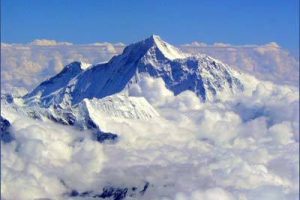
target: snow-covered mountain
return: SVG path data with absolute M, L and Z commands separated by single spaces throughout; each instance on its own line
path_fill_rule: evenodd
M 182 52 L 173 46 L 164 42 L 159 36 L 154 35 L 144 40 L 130 45 L 125 48 L 122 54 L 112 58 L 109 62 L 88 67 L 83 69 L 83 64 L 76 62 L 69 64 L 57 75 L 43 82 L 31 92 L 24 96 L 24 100 L 28 104 L 36 102 L 44 107 L 49 107 L 50 105 L 59 104 L 72 105 L 80 103 L 85 98 L 90 99 L 95 98 L 100 99 L 118 93 L 127 89 L 134 83 L 138 82 L 143 76 L 150 76 L 154 78 L 162 78 L 166 86 L 169 90 L 173 91 L 175 95 L 187 90 L 195 92 L 203 101 L 210 100 L 224 93 L 231 94 L 242 91 L 244 87 L 242 82 L 239 78 L 239 72 L 233 70 L 229 67 L 217 60 L 205 55 L 199 56 L 193 56 Z
M 95 65 L 78 62 L 74 62 L 64 67 L 62 71 L 53 77 L 43 82 L 32 91 L 21 98 L 19 97 L 14 98 L 9 95 L 2 95 L 3 105 L 18 112 L 19 113 L 32 118 L 42 120 L 51 120 L 62 124 L 75 126 L 82 130 L 83 129 L 103 130 L 105 118 L 122 119 L 145 120 L 159 117 L 159 113 L 155 109 L 146 99 L 144 96 L 135 97 L 131 95 L 136 85 L 146 78 L 161 79 L 167 88 L 176 95 L 188 90 L 193 92 L 203 101 L 208 101 L 223 98 L 237 94 L 249 86 L 250 81 L 245 79 L 250 76 L 233 70 L 228 66 L 206 55 L 200 55 L 194 56 L 182 52 L 175 47 L 165 42 L 159 36 L 154 35 L 144 40 L 130 45 L 125 48 L 122 54 L 112 58 L 109 62 Z
M 50 99 L 64 87 L 75 77 L 79 74 L 84 70 L 86 65 L 84 63 L 78 62 L 74 62 L 64 67 L 62 71 L 53 77 L 43 82 L 29 94 L 25 95 L 25 99 L 33 97 L 32 100 L 39 101 L 39 98 L 42 98 L 43 103 L 44 102 L 49 100 L 46 99 Z
M 1 149 L 3 160 L 2 166 L 4 177 L 3 196 L 7 199 L 110 199 L 221 199 L 272 199 L 279 194 L 279 199 L 296 199 L 299 193 L 298 186 L 299 169 L 298 164 L 299 136 L 298 127 L 299 115 L 298 110 L 299 100 L 298 89 L 261 81 L 251 75 L 238 72 L 217 60 L 205 55 L 196 56 L 183 53 L 174 47 L 161 40 L 157 35 L 128 46 L 121 55 L 116 56 L 106 63 L 94 65 L 77 62 L 70 63 L 57 75 L 43 82 L 31 92 L 24 96 L 21 90 L 13 94 L 1 94 L 0 138 L 2 143 Z M 16 194 L 15 188 L 21 191 Z
M 122 94 L 116 94 L 100 99 L 92 98 L 94 99 L 85 99 L 79 103 L 73 106 L 59 105 L 51 105 L 47 107 L 40 106 L 39 104 L 24 104 L 24 101 L 20 98 L 16 97 L 11 100 L 4 95 L 1 100 L 1 106 L 5 109 L 19 113 L 19 115 L 27 116 L 34 119 L 43 121 L 50 120 L 61 124 L 74 126 L 81 130 L 89 129 L 100 130 L 104 126 L 103 121 L 108 118 L 115 119 L 124 119 L 147 120 L 159 117 L 159 114 L 144 97 L 133 97 Z

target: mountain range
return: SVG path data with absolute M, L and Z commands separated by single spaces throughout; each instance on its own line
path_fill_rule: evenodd
M 1 115 L 0 119 L 1 139 L 6 150 L 11 147 L 11 152 L 29 159 L 37 160 L 38 165 L 47 158 L 52 162 L 41 163 L 46 166 L 40 169 L 56 169 L 58 174 L 55 178 L 59 186 L 65 188 L 62 199 L 69 198 L 87 199 L 94 198 L 122 200 L 128 197 L 132 199 L 142 199 L 150 193 L 156 194 L 155 187 L 167 192 L 178 182 L 183 186 L 186 173 L 193 178 L 193 185 L 201 179 L 210 184 L 226 180 L 233 175 L 250 177 L 257 173 L 260 180 L 273 182 L 280 179 L 274 179 L 263 165 L 257 168 L 257 163 L 252 161 L 248 162 L 247 154 L 252 151 L 255 159 L 261 146 L 255 146 L 256 139 L 259 145 L 263 144 L 273 150 L 274 146 L 270 146 L 273 134 L 277 142 L 282 140 L 289 145 L 293 132 L 289 129 L 285 138 L 281 134 L 287 124 L 283 123 L 274 128 L 272 124 L 276 122 L 270 115 L 279 116 L 284 109 L 287 116 L 292 115 L 285 106 L 294 105 L 284 99 L 295 90 L 287 91 L 272 83 L 259 85 L 262 81 L 249 74 L 240 72 L 214 58 L 203 54 L 196 55 L 185 53 L 164 41 L 159 36 L 153 35 L 144 40 L 127 46 L 121 54 L 114 57 L 106 63 L 92 64 L 80 62 L 73 62 L 67 65 L 56 75 L 42 82 L 30 92 L 24 95 L 21 91 L 13 94 L 1 94 Z M 170 98 L 164 107 L 144 94 L 149 93 L 153 96 L 165 95 L 164 91 Z M 285 105 L 277 111 L 272 102 L 273 94 Z M 146 91 L 145 80 L 159 84 L 150 91 Z M 88 174 L 98 182 L 85 186 L 80 180 L 89 180 Z M 202 167 L 206 168 L 208 163 L 211 168 L 200 175 L 193 173 Z M 187 101 L 190 107 L 197 106 L 202 107 L 181 110 L 181 105 Z M 169 172 L 175 174 L 176 180 L 170 182 Z M 79 177 L 78 187 L 74 182 L 73 176 Z M 29 174 L 35 171 L 29 161 Z M 85 166 L 68 175 L 68 172 L 81 166 Z M 240 157 L 236 157 L 232 152 L 242 152 Z M 236 134 L 240 134 L 242 138 L 237 138 L 231 143 Z M 15 157 L 13 161 L 5 165 L 15 165 Z M 230 165 L 222 161 L 230 158 Z M 173 168 L 173 160 L 177 161 L 177 167 Z M 12 170 L 11 174 L 15 175 L 17 170 Z M 212 172 L 212 179 L 206 176 Z M 178 103 L 171 102 L 177 97 Z M 52 122 L 65 125 L 60 127 Z M 137 89 L 144 91 L 138 95 Z M 226 168 L 216 168 L 216 164 Z M 101 169 L 102 161 L 106 166 Z M 41 173 L 32 173 L 39 177 Z M 161 90 L 159 83 L 165 87 Z M 167 170 L 159 174 L 159 170 Z M 269 109 L 265 104 L 271 104 Z M 223 144 L 225 149 L 219 149 Z M 272 91 L 272 87 L 279 89 Z M 241 101 L 234 101 L 240 97 Z M 259 137 L 266 137 L 259 141 Z M 228 165 L 235 166 L 228 169 Z M 242 171 L 238 170 L 242 164 Z M 237 164 L 231 164 L 233 160 Z M 258 130 L 261 125 L 262 131 Z
M 165 85 L 175 96 L 185 91 L 190 91 L 196 94 L 201 102 L 214 101 L 243 93 L 257 80 L 251 76 L 232 69 L 227 65 L 207 55 L 194 55 L 181 52 L 180 50 L 164 41 L 158 35 L 153 35 L 144 40 L 130 45 L 125 48 L 122 54 L 116 56 L 106 63 L 102 63 L 93 65 L 81 62 L 73 62 L 64 67 L 63 70 L 56 75 L 44 81 L 30 92 L 22 97 L 16 98 L 4 95 L 5 103 L 19 112 L 36 119 L 49 119 L 58 123 L 77 126 L 81 129 L 90 129 L 101 130 L 101 119 L 105 117 L 148 120 L 146 119 L 156 118 L 160 116 L 153 106 L 142 96 L 137 97 L 129 95 L 129 90 L 142 79 L 146 77 L 163 80 Z
M 100 99 L 118 93 L 131 87 L 132 84 L 136 83 L 144 76 L 149 76 L 155 78 L 162 78 L 167 88 L 177 95 L 184 91 L 189 90 L 195 93 L 202 101 L 211 100 L 224 92 L 231 94 L 244 90 L 243 81 L 239 79 L 240 73 L 232 69 L 228 66 L 217 60 L 205 55 L 195 56 L 184 53 L 178 49 L 164 41 L 159 36 L 154 35 L 142 41 L 133 44 L 126 47 L 121 55 L 113 57 L 109 62 L 95 65 L 88 65 L 78 62 L 74 62 L 68 65 L 58 74 L 43 82 L 31 92 L 24 96 L 25 103 L 37 103 L 45 107 L 49 107 L 50 105 L 63 103 L 74 105 L 79 103 L 85 98 L 90 99 L 95 98 Z

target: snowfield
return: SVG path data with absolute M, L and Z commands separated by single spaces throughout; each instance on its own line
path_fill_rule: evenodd
M 45 81 L 26 95 L 1 94 L 1 193 L 3 199 L 36 199 L 40 198 L 59 199 L 106 199 L 187 200 L 297 200 L 299 195 L 299 88 L 262 81 L 250 75 L 234 70 L 217 60 L 205 55 L 197 56 L 185 54 L 156 36 L 152 37 L 126 47 L 122 54 L 113 58 L 108 63 L 93 65 L 75 62 L 67 66 L 57 75 Z

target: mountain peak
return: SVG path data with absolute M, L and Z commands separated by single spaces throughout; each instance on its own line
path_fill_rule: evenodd
M 156 47 L 164 56 L 165 57 L 170 60 L 181 59 L 186 58 L 188 55 L 182 52 L 177 48 L 161 39 L 161 37 L 157 35 L 154 34 L 145 40 L 144 41 L 149 45 L 153 47 Z
M 154 34 L 149 37 L 145 39 L 145 41 L 149 41 L 153 44 L 160 43 L 160 42 L 164 42 L 159 35 L 156 35 Z
M 164 41 L 158 35 L 151 35 L 150 37 L 136 43 L 127 46 L 121 54 L 112 58 L 109 62 L 91 66 L 76 62 L 72 63 L 61 72 L 55 76 L 45 81 L 30 93 L 23 98 L 28 102 L 39 102 L 46 107 L 52 105 L 66 102 L 71 105 L 80 103 L 85 98 L 91 99 L 96 98 L 100 99 L 129 89 L 131 85 L 142 79 L 145 76 L 150 76 L 154 78 L 162 78 L 165 83 L 166 87 L 176 95 L 184 91 L 189 90 L 193 92 L 204 101 L 212 99 L 216 96 L 225 92 L 232 93 L 243 90 L 243 85 L 239 79 L 235 74 L 228 66 L 209 57 L 203 57 L 191 56 L 180 51 L 180 50 Z
M 165 58 L 169 60 L 182 59 L 183 59 L 189 56 L 189 55 L 182 52 L 177 48 L 168 43 L 161 39 L 161 37 L 157 35 L 151 35 L 151 36 L 143 40 L 136 43 L 130 45 L 126 47 L 123 53 L 126 56 L 130 54 L 131 55 L 136 58 L 139 58 L 143 56 L 147 53 L 153 57 L 154 56 L 158 56 L 158 54 L 162 55 Z

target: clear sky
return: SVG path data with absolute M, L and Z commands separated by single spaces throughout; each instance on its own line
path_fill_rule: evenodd
M 208 43 L 221 42 L 235 44 L 260 44 L 275 41 L 285 48 L 295 51 L 299 45 L 299 0 L 182 0 L 1 0 L 1 24 L 2 42 L 17 43 L 25 43 L 37 39 L 51 39 L 76 43 L 91 43 L 99 41 L 118 42 L 130 43 L 144 38 L 154 33 L 173 44 L 181 44 L 196 41 L 200 41 Z

